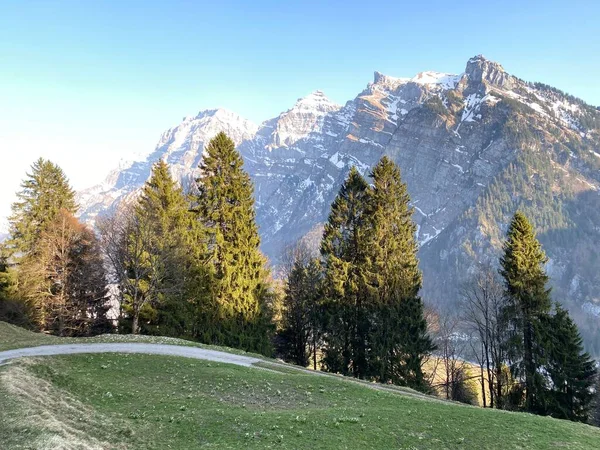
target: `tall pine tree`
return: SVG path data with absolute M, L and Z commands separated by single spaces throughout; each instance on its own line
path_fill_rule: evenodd
M 547 361 L 544 368 L 550 380 L 549 392 L 545 396 L 545 413 L 558 418 L 587 422 L 594 394 L 592 390 L 596 376 L 595 363 L 583 349 L 582 339 L 575 324 L 565 309 L 557 305 L 554 315 L 543 317 L 541 323 L 545 338 L 544 345 Z
M 44 327 L 45 318 L 36 313 L 44 314 L 46 309 L 42 303 L 47 292 L 47 279 L 40 265 L 42 246 L 40 240 L 61 213 L 74 214 L 77 209 L 74 193 L 62 169 L 50 161 L 40 158 L 32 165 L 31 170 L 21 185 L 21 189 L 17 194 L 17 200 L 12 206 L 12 213 L 9 219 L 9 226 L 10 236 L 6 245 L 10 262 L 16 266 L 16 276 L 19 289 L 19 296 L 29 314 L 29 321 L 38 326 Z
M 332 205 L 328 221 L 325 225 L 321 248 L 321 253 L 324 264 L 324 295 L 326 299 L 327 323 L 325 336 L 324 361 L 325 367 L 331 371 L 362 378 L 370 376 L 368 363 L 372 346 L 369 341 L 372 334 L 370 317 L 372 310 L 373 298 L 370 286 L 371 277 L 367 255 L 368 229 L 368 220 L 366 213 L 368 194 L 368 184 L 354 166 L 348 175 Z
M 214 276 L 212 315 L 207 317 L 207 338 L 218 343 L 260 351 L 268 351 L 269 345 L 267 309 L 265 303 L 269 293 L 265 260 L 259 249 L 260 240 L 255 218 L 253 187 L 250 177 L 243 168 L 243 161 L 233 141 L 222 131 L 210 141 L 200 165 L 201 173 L 198 183 L 200 192 L 197 199 L 199 216 L 207 228 L 209 239 L 208 253 Z
M 322 325 L 321 290 L 321 283 L 322 273 L 318 259 L 309 258 L 296 260 L 287 280 L 283 302 L 282 323 L 282 330 L 279 336 L 280 343 L 286 360 L 298 365 L 306 367 L 312 359 L 314 369 L 316 370 L 317 362 L 317 349 L 319 344 Z
M 427 325 L 424 316 L 422 301 L 418 294 L 421 287 L 422 278 L 417 256 L 418 247 L 415 236 L 416 227 L 412 220 L 413 209 L 409 206 L 410 199 L 406 185 L 402 182 L 399 167 L 385 155 L 374 168 L 371 174 L 373 185 L 369 192 L 367 213 L 370 224 L 368 249 L 374 285 L 377 291 L 376 326 L 374 332 L 373 374 L 381 381 L 405 385 L 420 389 L 426 389 L 422 368 L 423 359 L 435 348 L 427 332 Z
M 16 273 L 14 268 L 10 268 L 8 251 L 4 245 L 0 244 L 0 321 L 4 321 L 23 326 L 30 325 L 30 312 L 28 311 L 27 304 L 21 300 L 17 294 L 17 286 Z
M 507 344 L 512 374 L 518 379 L 523 381 L 522 387 L 525 391 L 525 410 L 532 412 L 540 412 L 543 408 L 543 393 L 546 387 L 545 377 L 538 371 L 544 362 L 543 342 L 541 336 L 541 318 L 549 314 L 551 308 L 550 289 L 546 287 L 548 279 L 544 267 L 547 259 L 537 238 L 532 225 L 523 213 L 517 212 L 514 216 L 509 227 L 503 253 L 500 272 L 504 280 L 508 304 L 504 311 L 509 328 L 510 338 Z
M 36 242 L 47 225 L 54 220 L 61 210 L 65 210 L 74 215 L 77 209 L 75 195 L 62 169 L 50 161 L 40 158 L 31 166 L 31 171 L 21 185 L 21 191 L 17 193 L 17 200 L 12 206 L 12 214 L 9 219 L 10 231 L 9 247 L 18 255 L 22 255 L 34 252 Z
M 196 333 L 196 319 L 206 300 L 209 279 L 205 265 L 206 249 L 204 228 L 191 211 L 190 204 L 182 189 L 170 174 L 168 164 L 160 159 L 153 167 L 151 176 L 144 186 L 135 210 L 135 222 L 148 230 L 149 238 L 144 240 L 144 257 L 150 270 L 146 271 L 139 284 L 141 289 L 145 286 L 152 288 L 146 293 L 150 298 L 145 313 L 149 320 L 144 325 L 144 331 L 165 335 L 194 337 Z

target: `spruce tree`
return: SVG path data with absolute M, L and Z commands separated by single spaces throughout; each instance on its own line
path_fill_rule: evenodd
M 150 297 L 145 312 L 149 322 L 143 326 L 146 332 L 155 332 L 162 335 L 194 337 L 198 310 L 202 308 L 208 286 L 207 272 L 204 263 L 206 254 L 205 235 L 202 225 L 191 211 L 190 204 L 182 189 L 170 175 L 168 164 L 160 159 L 153 167 L 151 176 L 144 186 L 135 209 L 135 222 L 141 227 L 148 229 L 149 238 L 144 240 L 144 257 L 150 270 L 146 271 L 139 284 L 142 289 L 146 285 L 149 289 L 146 294 Z
M 406 185 L 402 182 L 399 167 L 387 157 L 383 157 L 374 168 L 371 174 L 373 185 L 368 197 L 369 240 L 368 245 L 373 285 L 377 292 L 377 314 L 375 320 L 377 324 L 374 334 L 374 352 L 372 364 L 374 375 L 383 382 L 390 381 L 420 389 L 425 389 L 424 377 L 421 368 L 423 359 L 435 348 L 427 332 L 427 325 L 424 317 L 422 300 L 418 295 L 421 285 L 422 277 L 417 258 L 418 245 L 415 237 L 416 227 L 412 220 L 413 209 L 409 206 L 410 199 Z
M 51 223 L 61 210 L 65 210 L 74 215 L 77 209 L 75 195 L 62 169 L 50 161 L 40 158 L 31 166 L 31 171 L 21 185 L 22 190 L 16 194 L 18 199 L 12 206 L 12 214 L 9 219 L 10 233 L 9 245 L 13 252 L 19 255 L 27 254 L 34 251 L 36 242 L 48 223 Z
M 545 365 L 545 370 L 551 382 L 549 391 L 545 397 L 545 413 L 557 418 L 587 422 L 594 394 L 592 390 L 596 376 L 595 363 L 583 349 L 582 339 L 575 324 L 565 309 L 557 305 L 555 313 L 542 319 L 542 325 L 544 332 L 547 363 Z
M 105 263 L 98 239 L 94 231 L 84 226 L 80 226 L 78 239 L 70 249 L 71 266 L 67 281 L 69 288 L 68 295 L 75 306 L 74 310 L 76 315 L 72 320 L 77 323 L 73 335 L 86 336 L 109 333 L 114 331 L 114 326 L 108 316 L 111 306 L 107 283 L 107 276 L 104 263 Z
M 507 343 L 508 351 L 513 376 L 524 381 L 525 399 L 525 409 L 530 412 L 539 412 L 542 407 L 545 378 L 538 372 L 544 361 L 543 345 L 541 338 L 540 318 L 549 313 L 551 306 L 550 289 L 546 287 L 548 279 L 544 267 L 547 259 L 536 236 L 532 225 L 523 213 L 517 212 L 510 223 L 502 257 L 500 273 L 504 279 L 506 293 L 509 303 L 504 312 L 511 337 Z
M 0 244 L 0 320 L 19 325 L 29 325 L 30 313 L 25 302 L 17 295 L 17 282 L 15 270 L 9 266 L 9 252 L 3 244 Z
M 10 236 L 6 244 L 9 255 L 9 259 L 16 267 L 16 276 L 19 289 L 19 296 L 29 315 L 28 320 L 33 324 L 44 327 L 45 318 L 35 313 L 42 313 L 46 310 L 42 304 L 47 293 L 47 278 L 40 269 L 41 253 L 42 246 L 38 242 L 62 212 L 73 215 L 77 209 L 74 193 L 62 169 L 50 161 L 40 158 L 31 166 L 31 171 L 21 185 L 21 190 L 17 194 L 17 200 L 12 206 L 12 213 L 9 219 L 9 226 Z
M 266 310 L 265 301 L 269 294 L 264 258 L 259 249 L 260 240 L 255 217 L 253 187 L 250 177 L 243 168 L 243 161 L 232 140 L 222 131 L 212 139 L 207 147 L 200 165 L 201 174 L 198 180 L 199 195 L 197 199 L 199 219 L 206 225 L 209 238 L 208 254 L 214 275 L 214 286 L 212 290 L 213 307 L 207 323 L 208 339 L 222 344 L 252 349 L 264 348 L 269 338 L 265 328 L 268 318 L 263 317 Z
M 307 260 L 296 260 L 286 283 L 285 293 L 282 316 L 282 330 L 279 336 L 285 359 L 298 365 L 306 367 L 311 359 L 316 370 L 316 356 L 322 324 L 320 299 L 321 269 L 318 259 L 311 258 Z
M 328 370 L 358 377 L 365 377 L 369 375 L 368 359 L 371 348 L 369 341 L 372 332 L 370 318 L 372 307 L 369 266 L 367 257 L 368 223 L 366 215 L 368 185 L 354 166 L 348 175 L 332 205 L 328 221 L 325 225 L 321 248 L 321 253 L 324 264 L 324 292 L 328 317 L 325 336 L 324 363 Z

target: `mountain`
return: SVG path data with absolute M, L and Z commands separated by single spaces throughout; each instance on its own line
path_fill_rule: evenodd
M 319 90 L 297 101 L 289 110 L 257 126 L 225 110 L 204 111 L 164 133 L 154 151 L 143 161 L 135 162 L 111 173 L 104 183 L 81 193 L 82 217 L 91 222 L 97 214 L 132 196 L 148 177 L 152 163 L 162 157 L 169 162 L 175 175 L 186 185 L 193 179 L 205 145 L 216 132 L 223 130 L 235 140 L 253 179 L 263 250 L 275 264 L 285 246 L 308 234 L 314 243 L 340 185 L 351 166 L 356 166 L 365 176 L 382 155 L 389 155 L 399 164 L 413 201 L 424 277 L 423 298 L 440 305 L 456 305 L 461 285 L 480 263 L 496 262 L 511 215 L 520 208 L 532 218 L 549 258 L 548 269 L 554 288 L 554 297 L 569 308 L 583 330 L 589 350 L 600 356 L 600 255 L 600 112 L 594 107 L 559 90 L 540 83 L 528 83 L 506 72 L 500 64 L 478 55 L 467 62 L 464 72 L 457 75 L 425 71 L 412 78 L 395 78 L 376 72 L 366 89 L 342 106 L 334 104 Z
M 194 180 L 194 173 L 201 159 L 203 151 L 210 139 L 220 131 L 224 131 L 238 145 L 254 136 L 258 130 L 258 126 L 234 113 L 221 109 L 201 111 L 197 116 L 185 117 L 181 124 L 164 132 L 161 136 L 155 149 L 143 161 L 126 162 L 109 174 L 103 183 L 78 193 L 78 200 L 80 207 L 80 216 L 85 222 L 93 224 L 98 214 L 109 212 L 122 201 L 135 196 L 140 188 L 150 176 L 152 165 L 161 158 L 170 164 L 173 175 L 187 185 Z

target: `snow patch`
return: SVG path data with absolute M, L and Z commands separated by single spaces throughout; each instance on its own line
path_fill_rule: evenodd
M 346 164 L 344 163 L 340 157 L 339 152 L 337 152 L 329 158 L 330 163 L 331 162 L 337 167 L 341 169 L 341 168 L 345 167 Z
M 427 72 L 422 72 L 413 77 L 410 81 L 418 84 L 427 85 L 437 85 L 443 89 L 454 89 L 458 83 L 462 75 L 456 75 L 452 74 L 442 73 L 431 71 L 425 71 Z

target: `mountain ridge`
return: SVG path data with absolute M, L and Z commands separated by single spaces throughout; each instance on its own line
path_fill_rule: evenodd
M 326 220 L 332 200 L 351 165 L 365 175 L 381 156 L 386 155 L 398 163 L 412 198 L 424 278 L 423 296 L 442 304 L 456 303 L 461 284 L 479 263 L 494 262 L 509 217 L 519 207 L 531 214 L 550 256 L 549 267 L 557 296 L 574 312 L 580 324 L 588 321 L 600 300 L 600 278 L 587 270 L 574 250 L 584 244 L 596 250 L 600 232 L 583 212 L 596 205 L 600 183 L 600 115 L 596 108 L 557 89 L 538 83 L 528 83 L 505 71 L 501 65 L 480 55 L 468 59 L 464 72 L 458 75 L 427 71 L 410 78 L 395 78 L 376 71 L 364 90 L 341 106 L 331 101 L 319 90 L 299 99 L 290 109 L 258 125 L 222 109 L 203 111 L 164 132 L 153 152 L 143 161 L 134 162 L 130 167 L 112 174 L 103 185 L 81 192 L 82 218 L 91 223 L 98 214 L 131 197 L 147 179 L 152 163 L 161 157 L 170 163 L 173 174 L 184 184 L 192 183 L 205 145 L 216 132 L 225 131 L 234 140 L 255 183 L 255 197 L 263 250 L 275 264 L 286 246 L 309 233 L 315 241 L 315 229 Z

